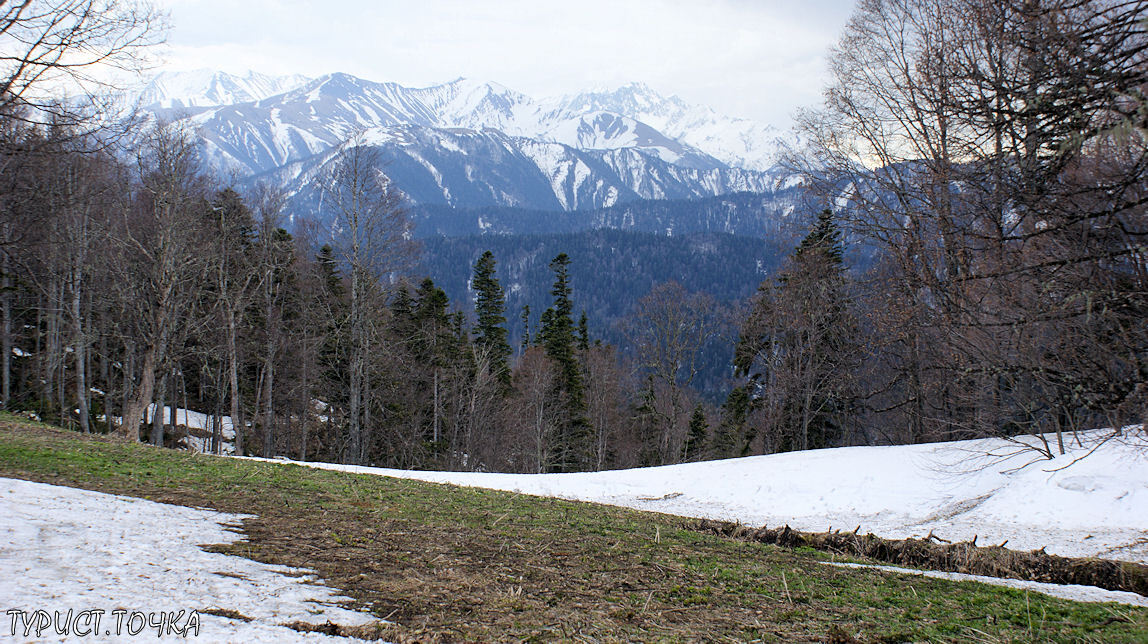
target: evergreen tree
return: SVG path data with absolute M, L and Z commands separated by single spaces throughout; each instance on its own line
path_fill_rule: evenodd
M 774 421 L 766 448 L 775 451 L 801 450 L 829 446 L 839 441 L 843 435 L 841 419 L 849 404 L 849 375 L 857 358 L 856 321 L 851 312 L 843 259 L 844 251 L 841 233 L 830 211 L 825 210 L 794 252 L 776 281 L 763 283 L 755 299 L 749 318 L 744 322 L 735 355 L 735 365 L 740 374 L 749 376 L 764 392 L 753 404 L 768 406 Z
M 747 436 L 748 417 L 752 401 L 749 392 L 748 386 L 737 386 L 732 389 L 722 407 L 721 421 L 717 430 L 714 435 L 712 453 L 716 458 L 728 458 L 748 455 L 753 436 Z
M 549 264 L 555 275 L 555 281 L 551 293 L 554 298 L 554 304 L 543 313 L 540 335 L 548 356 L 558 365 L 561 371 L 561 385 L 570 398 L 570 409 L 574 417 L 580 415 L 583 407 L 581 375 L 575 356 L 575 335 L 572 314 L 573 306 L 570 298 L 572 290 L 569 284 L 568 269 L 570 261 L 566 253 L 561 253 Z
M 488 352 L 492 373 L 496 374 L 500 382 L 507 388 L 510 384 L 510 373 L 508 365 L 508 359 L 512 351 L 508 341 L 508 332 L 505 326 L 505 294 L 495 274 L 496 263 L 492 251 L 486 250 L 474 266 L 473 287 L 476 293 L 475 300 L 475 308 L 477 323 L 474 332 L 476 345 Z
M 316 257 L 316 261 L 318 266 L 328 293 L 335 299 L 341 299 L 345 293 L 342 276 L 339 271 L 337 261 L 334 255 L 334 250 L 330 244 L 324 244 L 320 249 Z
M 522 330 L 521 349 L 524 354 L 526 350 L 530 345 L 531 341 L 530 326 L 529 322 L 530 318 L 530 308 L 528 304 L 522 306 L 521 316 Z
M 407 284 L 402 282 L 395 290 L 395 294 L 390 305 L 392 316 L 391 327 L 399 332 L 398 336 L 401 341 L 407 341 L 411 334 L 403 332 L 413 329 L 413 320 L 415 304 Z
M 584 353 L 589 350 L 588 317 L 586 313 L 583 309 L 578 325 L 578 350 Z
M 424 429 L 425 438 L 434 450 L 446 447 L 444 434 L 446 379 L 449 368 L 459 355 L 457 323 L 452 315 L 448 313 L 449 299 L 443 290 L 435 285 L 432 279 L 426 277 L 415 292 L 414 326 L 417 330 L 412 342 L 416 363 L 425 372 L 427 395 L 424 401 L 432 404 L 428 414 L 430 426 Z
M 816 254 L 825 260 L 839 273 L 844 271 L 844 246 L 842 234 L 830 210 L 826 209 L 819 213 L 817 221 L 806 236 L 801 241 L 794 254 L 795 260 L 799 262 L 811 254 Z
M 705 455 L 706 442 L 708 430 L 708 425 L 703 405 L 699 402 L 694 409 L 689 423 L 686 441 L 683 447 L 682 460 L 688 462 L 702 460 Z
M 415 293 L 413 317 L 414 328 L 418 330 L 414 343 L 416 354 L 424 365 L 432 365 L 443 366 L 453 350 L 456 338 L 456 325 L 452 315 L 448 312 L 449 300 L 446 294 L 441 288 L 437 287 L 432 279 L 426 278 L 420 284 Z
M 561 253 L 549 264 L 555 275 L 555 282 L 551 293 L 555 303 L 543 313 L 541 329 L 539 335 L 546 354 L 557 367 L 555 396 L 564 409 L 565 413 L 558 440 L 559 456 L 555 465 L 556 471 L 577 471 L 585 469 L 589 465 L 590 429 L 585 413 L 584 387 L 581 369 L 575 354 L 576 337 L 572 313 L 573 309 L 568 269 L 570 261 L 566 253 Z

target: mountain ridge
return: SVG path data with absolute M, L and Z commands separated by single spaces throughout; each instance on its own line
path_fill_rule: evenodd
M 613 89 L 539 100 L 496 83 L 462 78 L 421 89 L 371 81 L 340 72 L 311 79 L 300 76 L 272 77 L 249 72 L 246 77 L 202 71 L 182 77 L 175 73 L 160 75 L 139 93 L 136 103 L 159 116 L 183 120 L 197 131 L 208 163 L 223 175 L 249 180 L 273 180 L 304 200 L 317 175 L 313 170 L 330 165 L 331 153 L 353 136 L 362 133 L 386 160 L 405 169 L 392 178 L 414 203 L 436 203 L 464 207 L 499 205 L 556 210 L 608 207 L 622 201 L 667 198 L 699 198 L 741 191 L 768 191 L 781 170 L 767 161 L 777 141 L 770 126 L 719 116 L 709 108 L 689 105 L 676 96 L 665 98 L 640 82 Z M 756 141 L 742 150 L 721 147 L 730 140 Z

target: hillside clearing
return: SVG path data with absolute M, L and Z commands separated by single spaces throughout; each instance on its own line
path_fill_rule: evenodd
M 354 600 L 354 605 L 395 623 L 381 635 L 393 641 L 587 640 L 844 641 L 1140 641 L 1148 628 L 1148 610 L 1111 604 L 1081 604 L 1016 590 L 827 566 L 828 555 L 731 540 L 690 530 L 691 521 L 647 512 L 483 490 L 175 452 L 17 422 L 6 416 L 0 423 L 0 475 L 248 515 L 241 523 L 248 540 L 213 546 L 210 550 L 315 571 L 325 584 Z
M 870 532 L 887 539 L 924 538 L 931 534 L 951 542 L 979 539 L 981 545 L 1006 543 L 1010 549 L 1025 551 L 1044 548 L 1049 553 L 1069 557 L 1093 557 L 1148 564 L 1148 449 L 1148 435 L 1138 428 L 1128 428 L 1121 439 L 1104 441 L 1107 431 L 1083 432 L 1066 445 L 1067 454 L 1043 461 L 1035 450 L 1023 447 L 1022 439 L 1040 445 L 1033 437 L 890 446 L 835 448 L 617 471 L 534 475 L 490 473 L 410 471 L 310 462 L 309 467 L 390 476 L 610 504 L 689 517 L 819 532 L 832 528 Z

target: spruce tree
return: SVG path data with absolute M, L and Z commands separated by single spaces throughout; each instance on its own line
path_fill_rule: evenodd
M 555 282 L 551 292 L 555 303 L 543 313 L 541 329 L 539 335 L 547 355 L 555 364 L 558 369 L 555 396 L 564 409 L 565 416 L 559 435 L 558 450 L 560 455 L 555 466 L 556 471 L 579 471 L 587 468 L 589 461 L 591 431 L 585 412 L 584 385 L 580 366 L 575 355 L 576 340 L 568 272 L 570 260 L 565 253 L 561 253 L 551 262 L 550 267 L 555 273 Z
M 573 306 L 570 298 L 572 291 L 569 285 L 568 268 L 570 261 L 566 253 L 561 253 L 549 264 L 555 275 L 555 281 L 551 293 L 554 298 L 554 304 L 544 312 L 542 319 L 541 340 L 549 357 L 557 363 L 561 371 L 560 380 L 563 388 L 570 397 L 570 410 L 579 412 L 573 416 L 580 415 L 583 407 L 581 374 L 575 356 L 575 335 L 572 314 Z
M 683 447 L 682 460 L 688 462 L 702 460 L 705 455 L 706 442 L 708 430 L 708 425 L 703 405 L 699 402 L 695 407 L 688 426 L 686 441 Z
M 819 213 L 817 221 L 792 254 L 785 269 L 776 280 L 762 283 L 748 319 L 743 323 L 735 357 L 738 373 L 748 376 L 762 388 L 763 396 L 754 400 L 754 405 L 770 405 L 776 420 L 767 439 L 766 449 L 784 451 L 826 447 L 837 443 L 843 435 L 842 419 L 850 404 L 850 384 L 848 377 L 859 353 L 856 337 L 856 320 L 851 311 L 846 273 L 843 262 L 844 250 L 841 233 L 830 211 Z
M 747 435 L 748 416 L 752 402 L 748 386 L 737 386 L 732 389 L 722 407 L 721 421 L 714 435 L 712 453 L 716 458 L 728 458 L 748 455 L 753 436 Z
M 430 421 L 429 426 L 424 429 L 424 437 L 430 450 L 444 450 L 448 446 L 444 435 L 445 417 L 444 412 L 447 374 L 460 358 L 462 351 L 460 333 L 461 324 L 448 310 L 450 301 L 444 291 L 435 285 L 432 279 L 426 278 L 420 284 L 415 293 L 413 317 L 415 333 L 411 345 L 416 363 L 420 368 L 427 396 L 423 404 L 430 403 L 430 408 L 425 415 Z
M 334 250 L 330 244 L 324 244 L 315 258 L 328 293 L 336 299 L 341 299 L 345 292 L 342 275 L 339 272 L 337 261 L 334 255 Z
M 496 262 L 492 252 L 487 249 L 475 264 L 472 286 L 475 291 L 475 310 L 477 322 L 474 332 L 476 346 L 487 351 L 490 361 L 491 370 L 505 387 L 510 386 L 510 373 L 508 365 L 508 359 L 512 351 L 508 341 L 508 332 L 505 326 L 505 293 L 495 275 Z
M 530 325 L 530 308 L 528 304 L 523 306 L 521 314 L 522 332 L 521 347 L 523 354 L 531 344 Z
M 819 213 L 817 221 L 795 250 L 794 257 L 796 261 L 801 261 L 811 254 L 816 254 L 828 262 L 839 271 L 843 271 L 844 263 L 844 245 L 841 232 L 830 210 L 826 209 Z
M 588 318 L 586 313 L 583 309 L 578 325 L 578 349 L 583 353 L 587 352 L 589 349 Z

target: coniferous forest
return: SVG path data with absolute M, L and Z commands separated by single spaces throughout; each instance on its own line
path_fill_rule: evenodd
M 186 426 L 151 409 L 182 408 L 206 414 L 209 449 L 265 456 L 409 468 L 535 472 L 599 470 L 848 445 L 915 443 L 985 436 L 1052 435 L 1042 450 L 1052 457 L 1078 430 L 1141 423 L 1148 417 L 1148 114 L 1145 22 L 1138 3 L 965 2 L 959 12 L 948 2 L 862 1 L 832 57 L 825 106 L 800 116 L 804 145 L 787 162 L 802 175 L 804 212 L 756 237 L 696 232 L 671 238 L 654 232 L 613 231 L 418 239 L 408 204 L 369 146 L 351 143 L 314 183 L 337 226 L 310 222 L 277 187 L 213 177 L 195 134 L 168 122 L 104 120 L 99 109 L 42 98 L 34 65 L 72 73 L 49 57 L 12 72 L 0 92 L 0 366 L 3 406 L 86 432 L 107 432 L 174 448 L 189 441 Z M 114 57 L 148 44 L 143 24 L 121 23 L 135 39 L 91 32 L 91 47 Z

